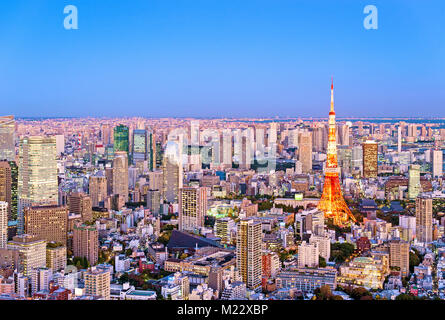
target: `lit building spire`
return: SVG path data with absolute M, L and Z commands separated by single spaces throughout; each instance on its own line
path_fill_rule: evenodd
M 333 76 L 331 79 L 331 105 L 330 112 L 335 112 L 334 109 L 334 91 L 333 80 Z

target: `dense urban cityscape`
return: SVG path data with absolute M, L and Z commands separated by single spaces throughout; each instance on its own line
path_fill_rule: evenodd
M 443 150 L 445 138 L 445 119 L 361 119 L 335 118 L 334 87 L 332 82 L 330 111 L 326 102 L 326 118 L 251 119 L 121 118 L 19 118 L 4 116 L 0 118 L 0 286 L 0 300 L 396 300 L 445 299 L 445 190 L 443 186 Z

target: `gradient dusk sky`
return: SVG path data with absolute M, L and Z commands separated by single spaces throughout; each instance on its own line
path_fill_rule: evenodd
M 328 1 L 306 0 L 30 0 L 2 0 L 0 4 L 0 113 L 18 116 L 134 116 L 157 117 L 169 116 L 186 117 L 287 117 L 328 116 L 330 95 L 330 78 L 334 76 L 336 111 L 338 116 L 370 116 L 445 117 L 445 0 L 381 0 L 377 1 L 346 0 Z M 64 30 L 64 6 L 76 5 L 79 13 L 79 30 Z M 378 30 L 367 30 L 363 27 L 364 7 L 370 3 L 378 8 Z

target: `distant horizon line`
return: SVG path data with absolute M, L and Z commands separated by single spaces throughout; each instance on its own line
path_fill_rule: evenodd
M 316 116 L 294 117 L 286 117 L 282 116 L 270 117 L 209 117 L 201 116 L 203 117 L 189 116 L 163 116 L 159 117 L 139 116 L 122 116 L 118 117 L 108 116 L 14 116 L 14 119 L 19 120 L 33 120 L 54 119 L 54 120 L 73 119 L 143 119 L 157 120 L 162 119 L 174 119 L 191 120 L 195 119 L 206 120 L 232 120 L 255 121 L 266 121 L 289 120 L 304 120 L 323 119 L 327 119 L 327 116 Z M 438 117 L 428 116 L 421 117 L 397 116 L 391 117 L 365 116 L 363 117 L 337 117 L 336 120 L 413 120 L 445 120 L 445 117 Z

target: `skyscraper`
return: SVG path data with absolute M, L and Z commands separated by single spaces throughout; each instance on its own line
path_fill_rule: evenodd
M 148 146 L 147 131 L 145 130 L 144 130 L 137 129 L 133 131 L 132 158 L 134 163 L 147 160 Z
M 302 164 L 302 172 L 305 173 L 310 173 L 312 170 L 312 133 L 308 131 L 306 131 L 299 133 L 298 149 L 299 159 L 299 160 Z
M 101 138 L 104 145 L 108 145 L 112 143 L 111 138 L 111 133 L 110 126 L 107 124 L 102 124 L 101 127 Z
M 121 151 L 126 153 L 129 160 L 129 128 L 126 126 L 121 124 L 121 125 L 115 127 L 114 130 L 114 152 Z
M 148 209 L 150 209 L 152 214 L 156 216 L 159 215 L 160 211 L 160 201 L 161 197 L 160 192 L 159 190 L 148 190 L 146 196 L 146 204 Z
M 11 214 L 12 196 L 11 191 L 12 193 L 11 168 L 8 161 L 0 161 L 0 201 L 3 201 L 8 203 L 8 217 L 7 215 L 8 220 L 11 220 Z
M 179 231 L 193 231 L 198 229 L 204 226 L 204 220 L 207 210 L 207 187 L 185 187 L 180 189 L 179 204 Z
M 221 243 L 228 244 L 230 244 L 232 239 L 231 235 L 232 229 L 234 229 L 235 224 L 233 219 L 226 217 L 225 218 L 221 218 L 216 220 L 215 222 L 214 229 L 214 233 L 217 237 L 221 238 Z
M 408 198 L 412 200 L 416 199 L 420 192 L 421 192 L 420 173 L 420 165 L 414 164 L 410 166 L 409 171 L 408 192 Z
M 326 218 L 332 218 L 335 225 L 344 225 L 350 220 L 356 221 L 347 205 L 343 197 L 340 185 L 339 176 L 339 169 L 337 163 L 336 129 L 334 105 L 334 94 L 333 81 L 331 87 L 331 106 L 329 116 L 329 132 L 328 139 L 327 158 L 325 172 L 325 179 L 322 196 L 318 205 L 318 209 L 324 212 Z
M 378 174 L 378 146 L 377 142 L 369 140 L 367 140 L 363 145 L 363 177 L 366 178 L 376 178 Z
M 34 236 L 38 239 L 42 239 L 48 242 L 57 242 L 66 245 L 67 237 L 67 227 L 68 211 L 66 207 L 62 206 L 41 206 L 37 207 L 26 207 L 24 210 L 24 233 L 30 235 Z
M 17 219 L 18 199 L 18 167 L 16 162 L 14 161 L 10 161 L 9 163 L 11 170 L 11 205 L 10 205 L 11 217 L 12 221 Z
M 82 218 L 82 221 L 86 222 L 87 221 L 92 221 L 92 201 L 91 197 L 83 193 L 81 193 L 75 192 L 70 195 L 68 199 L 69 211 L 71 213 L 80 214 Z
M 401 273 L 403 277 L 409 276 L 409 253 L 410 247 L 409 242 L 398 240 L 391 240 L 390 243 L 390 267 L 396 267 L 400 268 Z
M 262 231 L 261 222 L 253 219 L 242 219 L 239 223 L 237 232 L 236 255 L 236 266 L 239 271 L 243 281 L 249 289 L 256 290 L 260 289 L 261 285 L 262 267 L 262 261 L 261 257 L 262 253 Z
M 443 174 L 443 151 L 440 149 L 434 149 L 432 152 L 432 169 L 433 177 L 441 177 Z
M 166 152 L 164 156 L 163 169 L 163 198 L 168 202 L 173 203 L 178 202 L 179 189 L 182 188 L 183 182 L 183 171 L 182 164 L 180 160 L 179 155 L 175 152 L 168 149 L 168 145 Z
M 18 227 L 19 235 L 23 230 L 23 209 L 28 206 L 45 205 L 58 205 L 58 188 L 56 152 L 56 144 L 55 137 L 49 137 L 33 136 L 35 137 L 23 138 L 20 143 L 19 154 L 18 197 Z
M 128 168 L 127 153 L 123 151 L 115 152 L 115 156 L 113 162 L 113 194 L 118 194 L 124 197 L 126 203 L 128 200 L 129 189 L 128 180 Z
M 418 242 L 424 243 L 428 243 L 432 241 L 432 196 L 424 194 L 416 197 L 416 237 Z
M 98 229 L 94 226 L 83 225 L 74 225 L 73 232 L 73 252 L 74 256 L 79 257 L 86 258 L 91 265 L 96 264 L 98 259 L 98 248 L 99 244 L 98 235 Z
M 156 137 L 153 131 L 147 131 L 147 140 L 148 138 L 147 145 L 147 153 L 148 169 L 151 171 L 156 170 L 157 166 L 156 160 L 157 150 Z
M 398 127 L 397 142 L 398 149 L 398 153 L 401 153 L 402 149 L 402 127 L 401 123 Z
M 105 174 L 107 186 L 107 195 L 112 195 L 113 193 L 113 168 L 111 168 L 107 167 L 106 169 L 105 167 Z
M 103 172 L 99 172 L 101 173 L 94 176 L 90 176 L 89 181 L 89 194 L 91 198 L 92 203 L 92 207 L 99 207 L 101 203 L 103 203 L 107 197 L 107 179 L 104 175 Z
M 0 119 L 0 160 L 15 161 L 15 123 L 14 116 L 2 116 Z
M 0 201 L 0 249 L 2 249 L 6 248 L 8 236 L 7 227 L 8 229 L 8 203 L 3 201 Z
M 222 149 L 221 155 L 221 159 L 222 167 L 225 168 L 231 168 L 232 166 L 233 147 L 231 131 L 229 129 L 225 129 L 221 131 L 220 142 L 220 146 Z

